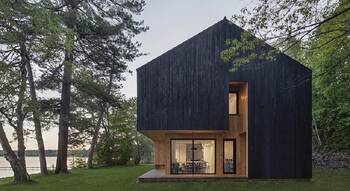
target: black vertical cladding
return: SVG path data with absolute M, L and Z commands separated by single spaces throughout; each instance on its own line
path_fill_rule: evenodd
M 238 38 L 243 30 L 225 19 L 221 21 L 141 67 L 137 70 L 138 86 L 138 113 L 137 126 L 139 131 L 156 130 L 228 130 L 228 103 L 229 81 L 242 81 L 248 83 L 248 177 L 253 178 L 311 178 L 311 71 L 294 60 L 283 54 L 278 55 L 275 61 L 256 61 L 243 65 L 233 74 L 228 74 L 228 66 L 220 58 L 220 52 L 226 48 L 225 40 Z

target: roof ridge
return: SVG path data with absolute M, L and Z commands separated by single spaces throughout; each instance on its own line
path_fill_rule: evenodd
M 219 24 L 224 22 L 228 22 L 225 15 L 224 19 L 220 20 L 214 24 L 209 26 L 200 32 L 192 36 L 178 44 L 172 48 L 169 49 L 163 53 L 152 59 L 146 63 L 136 69 L 137 70 L 138 70 L 149 64 L 160 57 L 175 49 L 176 48 L 177 48 L 185 43 L 190 40 L 196 37 L 201 34 L 206 32 L 206 31 Z

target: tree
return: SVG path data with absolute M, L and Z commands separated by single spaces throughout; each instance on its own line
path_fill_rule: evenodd
M 232 20 L 247 31 L 243 32 L 240 39 L 228 39 L 227 42 L 229 48 L 222 52 L 222 58 L 227 62 L 231 62 L 233 69 L 254 59 L 273 59 L 275 54 L 279 51 L 274 49 L 264 48 L 258 54 L 256 47 L 266 46 L 265 42 L 273 46 L 282 52 L 286 52 L 295 46 L 302 46 L 299 48 L 308 49 L 308 45 L 302 42 L 320 38 L 323 36 L 337 33 L 339 35 L 333 35 L 332 39 L 317 47 L 312 48 L 322 48 L 329 45 L 329 43 L 337 39 L 344 39 L 347 35 L 350 29 L 344 25 L 335 25 L 331 28 L 327 28 L 320 33 L 316 32 L 321 26 L 325 25 L 342 16 L 350 13 L 350 5 L 349 0 L 336 1 L 318 0 L 311 1 L 295 0 L 259 0 L 253 8 L 244 7 L 239 14 L 233 15 Z M 346 23 L 347 19 L 343 19 L 341 22 Z M 257 36 L 258 39 L 254 38 L 252 35 Z
M 134 164 L 138 164 L 142 161 L 148 161 L 149 156 L 148 155 L 152 150 L 152 146 L 150 140 L 145 137 L 141 134 L 137 132 L 136 127 L 136 98 L 130 98 L 122 102 L 118 108 L 114 108 L 110 120 L 110 126 L 105 127 L 106 129 L 102 134 L 100 139 L 97 145 L 97 161 L 99 165 L 124 165 L 128 163 L 133 160 Z
M 57 32 L 51 28 L 55 29 L 54 20 L 47 10 L 41 7 L 40 2 L 32 2 L 22 0 L 24 1 L 1 1 L 0 16 L 1 21 L 0 26 L 1 45 L 1 52 L 0 56 L 2 60 L 8 64 L 8 65 L 21 71 L 22 75 L 22 85 L 20 89 L 20 95 L 24 95 L 27 91 L 26 82 L 27 80 L 29 85 L 30 99 L 27 104 L 27 113 L 31 112 L 35 128 L 35 133 L 38 146 L 41 172 L 43 174 L 47 174 L 47 169 L 45 155 L 45 149 L 42 134 L 42 130 L 38 100 L 36 94 L 36 89 L 32 65 L 37 63 L 38 60 L 45 55 L 49 55 L 53 50 L 48 45 L 53 44 L 52 42 L 57 40 L 52 31 Z M 20 108 L 23 103 L 23 99 L 19 99 L 17 112 L 19 129 L 24 120 L 23 112 L 21 112 Z M 18 142 L 23 145 L 22 140 L 21 130 L 18 130 Z M 19 155 L 24 157 L 24 156 L 24 152 Z
M 88 155 L 87 168 L 92 168 L 93 166 L 93 158 L 96 145 L 98 140 L 100 129 L 104 119 L 104 115 L 109 112 L 109 108 L 111 104 L 107 102 L 101 102 L 99 103 L 103 103 L 101 108 L 99 110 L 97 122 L 93 130 L 92 138 L 90 146 Z M 111 96 L 112 88 L 113 84 L 114 72 L 111 71 L 107 87 L 106 92 L 105 92 L 108 97 Z
M 15 73 L 19 73 L 18 79 L 19 83 L 15 85 L 18 85 L 12 90 L 17 91 L 15 95 L 17 99 L 10 98 L 6 99 L 7 106 L 2 106 L 1 110 L 2 114 L 6 117 L 9 123 L 14 129 L 16 133 L 18 146 L 18 156 L 19 160 L 24 168 L 26 167 L 25 160 L 24 130 L 23 125 L 26 115 L 25 111 L 24 111 L 26 87 L 26 78 L 27 72 L 25 66 L 27 60 L 23 52 L 23 42 L 26 36 L 22 26 L 26 22 L 22 18 L 21 12 L 17 13 L 19 11 L 24 11 L 23 4 L 19 3 L 12 3 L 6 2 L 1 7 L 0 12 L 7 15 L 1 15 L 2 22 L 0 26 L 2 30 L 1 29 L 0 37 L 2 44 L 3 48 L 1 50 L 1 58 L 2 64 L 8 64 L 7 71 L 11 70 Z M 15 111 L 10 114 L 9 110 Z
M 135 35 L 146 30 L 143 26 L 143 22 L 134 21 L 133 14 L 139 14 L 145 5 L 144 1 L 101 1 L 97 0 L 91 1 L 66 1 L 54 1 L 47 4 L 48 8 L 55 12 L 61 18 L 62 24 L 65 28 L 65 40 L 63 52 L 64 51 L 60 115 L 59 124 L 59 135 L 57 161 L 55 173 L 67 173 L 67 155 L 68 133 L 70 110 L 71 87 L 75 70 L 79 70 L 82 67 L 88 68 L 92 71 L 107 71 L 112 70 L 115 74 L 116 80 L 120 80 L 121 75 L 126 69 L 126 61 L 132 61 L 135 57 L 140 55 L 137 48 L 140 44 L 131 40 Z
M 30 179 L 29 175 L 27 173 L 25 168 L 22 164 L 22 163 L 17 157 L 15 153 L 12 149 L 11 147 L 4 131 L 2 122 L 0 120 L 0 142 L 3 149 L 6 160 L 8 160 L 14 173 L 14 182 L 17 183 L 21 183 L 29 181 Z
M 41 173 L 42 175 L 46 175 L 48 174 L 47 167 L 45 149 L 44 143 L 42 135 L 42 127 L 40 119 L 40 115 L 39 104 L 36 93 L 36 91 L 32 69 L 30 62 L 26 62 L 26 68 L 28 72 L 28 80 L 30 89 L 31 101 L 31 108 L 30 106 L 33 115 L 33 119 L 35 128 L 35 133 L 38 147 L 39 155 L 40 167 Z
M 137 131 L 137 130 L 134 131 L 135 137 L 135 142 L 134 140 L 135 148 L 132 150 L 134 151 L 133 155 L 134 163 L 137 165 L 141 163 L 146 164 L 154 163 L 153 162 L 153 145 L 151 140 Z
M 0 64 L 0 79 L 2 83 L 0 85 L 0 142 L 2 147 L 4 151 L 5 157 L 9 162 L 14 173 L 14 183 L 20 183 L 25 182 L 30 180 L 29 176 L 27 173 L 25 163 L 25 153 L 23 121 L 26 115 L 23 109 L 24 95 L 25 81 L 25 72 L 22 70 L 19 72 L 15 70 L 11 67 L 2 61 Z M 3 122 L 6 121 L 8 125 L 12 126 L 14 129 L 16 134 L 18 145 L 18 158 L 12 149 L 7 138 L 5 133 L 3 129 Z
M 221 53 L 222 58 L 227 62 L 232 64 L 233 71 L 241 65 L 255 59 L 272 59 L 276 53 L 283 52 L 312 69 L 313 73 L 312 83 L 313 87 L 313 131 L 315 139 L 314 143 L 315 149 L 338 150 L 349 150 L 350 142 L 349 138 L 350 126 L 350 110 L 348 106 L 350 102 L 349 91 L 349 82 L 350 78 L 349 74 L 350 44 L 349 32 L 350 4 L 350 0 L 330 1 L 323 1 L 319 0 L 311 1 L 303 1 L 295 0 L 289 1 L 281 0 L 260 0 L 257 5 L 252 8 L 243 8 L 239 14 L 233 16 L 232 20 L 248 30 L 242 34 L 240 39 L 228 39 L 227 42 L 229 48 Z M 266 46 L 260 51 L 256 52 L 256 47 Z M 265 42 L 266 42 L 278 49 L 272 49 Z M 259 37 L 261 39 L 255 39 L 252 35 Z
M 319 136 L 319 143 L 314 145 L 316 149 L 334 150 L 339 151 L 349 150 L 350 146 L 350 109 L 349 105 L 350 101 L 350 97 L 349 93 L 350 89 L 349 85 L 350 79 L 350 40 L 349 36 L 343 36 L 344 31 L 350 31 L 348 23 L 350 16 L 350 11 L 340 16 L 319 27 L 315 34 L 322 34 L 332 29 L 342 29 L 325 35 L 321 35 L 316 39 L 306 42 L 309 48 L 302 51 L 304 55 L 300 60 L 313 70 L 313 111 L 314 125 L 317 129 L 318 134 L 315 137 Z M 346 3 L 340 3 L 336 10 L 341 10 L 350 4 L 350 0 Z
M 87 167 L 92 169 L 92 162 L 95 148 L 99 135 L 101 127 L 107 118 L 110 106 L 115 107 L 119 105 L 120 96 L 119 87 L 113 84 L 113 72 L 108 79 L 100 78 L 100 75 L 95 75 L 90 71 L 80 71 L 79 74 L 74 77 L 74 86 L 77 90 L 73 92 L 72 97 L 71 131 L 69 135 L 70 144 L 75 145 L 83 145 L 90 144 L 90 147 L 88 151 L 88 156 Z

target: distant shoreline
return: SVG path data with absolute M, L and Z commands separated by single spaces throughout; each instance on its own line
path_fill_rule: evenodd
M 40 164 L 39 157 L 37 156 L 27 156 L 26 159 L 26 168 L 28 173 L 31 174 L 36 174 L 40 173 Z M 6 160 L 5 158 L 0 156 L 0 180 L 3 178 L 9 177 L 13 177 L 13 173 L 12 169 L 10 165 Z M 56 156 L 47 156 L 46 158 L 48 171 L 49 170 L 54 170 L 56 165 Z M 84 158 L 86 161 L 86 157 L 69 156 L 67 162 L 68 168 L 71 169 L 73 164 L 73 159 L 82 158 Z
M 68 156 L 86 157 L 88 156 L 88 151 L 84 149 L 82 150 L 72 150 L 68 151 Z M 29 157 L 39 157 L 39 154 L 38 150 L 26 150 L 25 155 Z M 57 156 L 57 150 L 53 150 L 49 149 L 48 151 L 47 149 L 45 153 L 47 157 L 53 157 Z M 2 150 L 0 150 L 0 156 L 4 157 L 4 151 Z M 17 153 L 16 149 L 15 152 Z

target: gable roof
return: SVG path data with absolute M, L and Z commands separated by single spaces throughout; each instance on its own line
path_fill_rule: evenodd
M 180 50 L 185 44 L 190 42 L 194 40 L 200 36 L 214 30 L 216 32 L 224 32 L 227 30 L 233 31 L 236 35 L 232 38 L 226 38 L 229 39 L 236 39 L 240 38 L 240 34 L 243 32 L 247 32 L 247 31 L 230 21 L 225 17 L 223 19 L 216 23 L 210 26 L 199 33 L 193 36 L 174 47 L 143 65 L 136 69 L 137 71 L 154 63 L 162 57 L 164 57 L 171 53 L 171 52 Z M 282 52 L 279 53 L 291 60 L 291 63 L 299 65 L 298 67 L 301 67 L 309 73 L 311 73 L 311 69 L 310 69 L 304 65 L 287 55 Z M 275 48 L 264 42 L 266 46 L 271 47 L 269 48 L 275 49 Z M 215 30 L 215 29 L 219 29 L 220 30 Z
M 249 111 L 255 111 L 250 113 L 250 125 L 263 124 L 264 128 L 277 129 L 281 123 L 288 122 L 284 128 L 294 128 L 294 119 L 302 113 L 308 112 L 311 92 L 311 72 L 299 63 L 284 54 L 278 54 L 275 60 L 255 60 L 243 65 L 234 74 L 228 71 L 229 65 L 223 62 L 219 54 L 227 48 L 226 39 L 240 38 L 242 29 L 224 19 L 215 24 L 163 54 L 138 69 L 137 74 L 138 122 L 138 130 L 228 130 L 228 87 L 229 81 L 245 82 L 249 83 Z M 285 108 L 289 108 L 297 113 L 294 117 L 288 114 Z M 270 114 L 275 111 L 274 115 Z

